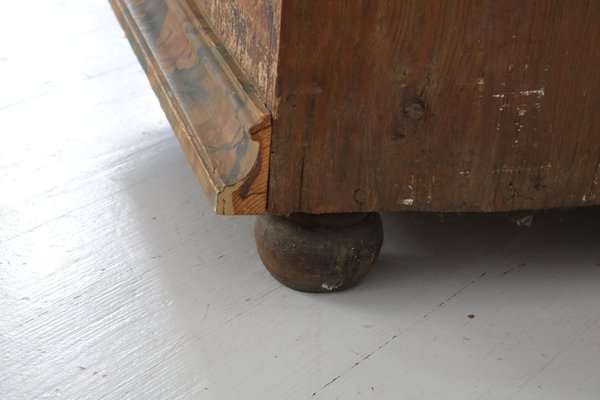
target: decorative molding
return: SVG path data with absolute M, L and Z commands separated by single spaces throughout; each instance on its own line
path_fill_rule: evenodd
M 134 50 L 196 175 L 217 214 L 262 214 L 266 212 L 271 132 L 271 115 L 264 105 L 235 62 L 220 43 L 196 8 L 191 8 L 186 0 L 110 0 Z

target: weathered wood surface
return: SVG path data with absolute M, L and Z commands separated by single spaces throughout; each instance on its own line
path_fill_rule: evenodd
M 488 0 L 441 1 L 437 0 L 368 0 L 315 2 L 306 0 L 283 0 L 277 89 L 278 111 L 273 126 L 269 210 L 276 213 L 387 210 L 488 211 L 600 204 L 600 67 L 600 2 L 595 0 L 544 1 Z
M 250 81 L 255 87 L 263 100 L 269 108 L 273 107 L 274 102 L 277 60 L 277 56 L 279 48 L 279 26 L 281 15 L 281 0 L 194 0 L 193 3 L 197 5 L 227 49 L 238 62 Z
M 193 10 L 185 0 L 110 0 L 177 136 L 186 155 L 217 213 L 226 214 L 260 214 L 266 211 L 271 116 L 237 65 L 220 44 L 201 15 Z
M 111 0 L 130 10 L 126 26 L 137 50 L 146 67 L 173 126 L 205 188 L 221 213 L 255 213 L 257 209 L 279 214 L 391 210 L 462 211 L 496 211 L 600 204 L 600 119 L 596 114 L 600 99 L 600 2 L 589 0 L 545 2 L 450 0 L 370 0 L 314 2 L 303 0 L 186 0 Z M 245 71 L 242 85 L 252 101 L 240 102 L 257 111 L 254 125 L 242 120 L 227 94 L 229 85 L 239 92 L 241 71 Z M 197 41 L 224 42 L 216 51 L 179 54 L 179 49 L 193 49 Z M 229 60 L 217 64 L 234 73 L 217 73 L 202 66 L 215 55 Z M 266 109 L 259 104 L 263 100 L 273 115 L 271 154 L 270 161 Z M 260 144 L 251 140 L 253 130 L 259 130 Z M 171 82 L 186 82 L 174 91 Z M 219 88 L 206 93 L 202 86 Z M 185 120 L 191 116 L 193 129 Z

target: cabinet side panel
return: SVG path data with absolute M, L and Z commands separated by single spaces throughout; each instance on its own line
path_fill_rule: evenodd
M 276 67 L 279 42 L 279 33 L 281 10 L 281 0 L 192 0 L 191 2 L 197 6 L 210 23 L 220 40 L 237 61 L 246 75 L 250 80 L 267 106 L 272 110 L 274 105 L 274 87 L 276 75 Z
M 280 99 L 278 114 L 273 126 L 269 210 L 277 213 L 388 210 L 465 211 L 496 211 L 600 204 L 600 2 L 596 0 L 532 1 L 508 0 L 333 0 L 327 1 L 287 0 L 283 1 L 277 88 Z

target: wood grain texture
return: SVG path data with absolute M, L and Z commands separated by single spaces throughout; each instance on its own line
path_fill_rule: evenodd
M 111 0 L 112 4 L 177 136 L 192 167 L 217 213 L 222 214 L 259 214 L 266 212 L 270 133 L 270 114 L 236 64 L 216 38 L 201 15 L 183 0 Z
M 281 0 L 194 0 L 193 3 L 198 6 L 223 44 L 237 61 L 268 107 L 274 112 L 275 85 L 279 44 L 279 33 L 281 13 Z
M 269 211 L 282 214 L 298 211 L 313 213 L 374 210 L 491 211 L 576 206 L 600 203 L 600 90 L 600 2 L 593 0 L 545 1 L 494 0 L 476 1 L 403 0 L 370 0 L 313 2 L 306 0 L 283 0 L 277 84 L 278 113 L 273 125 Z

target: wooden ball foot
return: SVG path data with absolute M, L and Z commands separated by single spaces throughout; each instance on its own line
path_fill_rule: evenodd
M 258 216 L 255 224 L 254 231 L 258 252 L 265 266 L 274 277 L 283 284 L 296 290 L 312 292 L 327 292 L 343 290 L 355 285 L 366 275 L 379 253 L 383 239 L 383 231 L 381 219 L 378 213 L 324 214 L 320 215 L 299 213 L 286 217 L 270 215 Z

